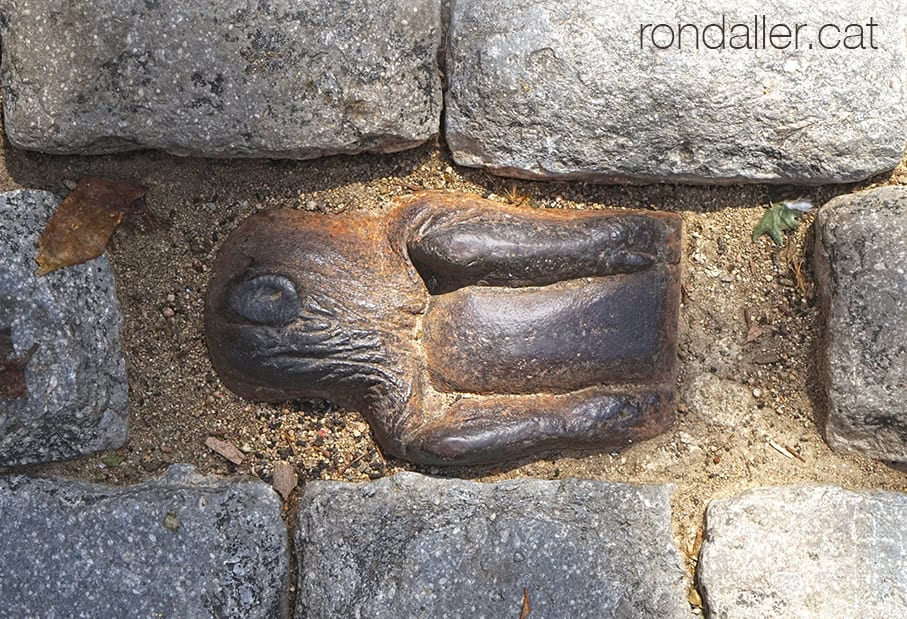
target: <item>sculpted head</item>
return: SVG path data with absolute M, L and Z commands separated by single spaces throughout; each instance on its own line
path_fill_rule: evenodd
M 301 211 L 283 210 L 263 213 L 249 218 L 226 240 L 217 257 L 206 303 L 206 334 L 213 363 L 228 387 L 248 399 L 267 400 L 313 397 L 329 399 L 347 406 L 360 406 L 371 397 L 387 396 L 387 392 L 406 387 L 395 334 L 407 330 L 406 321 L 425 294 L 389 246 L 384 225 L 375 217 L 350 215 L 336 225 L 322 219 L 312 226 L 313 215 Z

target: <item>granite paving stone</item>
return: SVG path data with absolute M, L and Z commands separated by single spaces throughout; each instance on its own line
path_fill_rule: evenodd
M 705 534 L 698 569 L 698 578 L 709 618 L 716 619 L 755 619 L 776 618 L 821 619 L 832 617 L 907 617 L 907 494 L 878 491 L 849 491 L 827 485 L 754 489 L 734 498 L 712 501 L 707 509 Z
M 7 137 L 14 146 L 50 153 L 98 154 L 145 148 L 162 149 L 176 154 L 218 157 L 310 158 L 328 154 L 396 151 L 419 145 L 438 133 L 442 100 L 437 54 L 441 36 L 439 0 L 356 0 L 340 3 L 329 0 L 219 0 L 96 0 L 74 3 L 69 0 L 4 0 L 0 5 L 4 118 Z
M 900 162 L 907 139 L 907 12 L 900 0 L 831 0 L 817 4 L 801 0 L 675 1 L 665 0 L 567 0 L 559 3 L 542 0 L 456 0 L 452 3 L 447 63 L 446 138 L 457 163 L 517 177 L 611 181 L 836 183 L 860 180 L 895 167 Z M 771 40 L 769 34 L 790 35 Z
M 66 459 L 121 446 L 126 438 L 128 421 L 126 368 L 120 337 L 122 322 L 114 280 L 106 256 L 36 278 L 37 240 L 60 200 L 46 191 L 21 190 L 0 194 L 0 329 L 5 359 L 30 357 L 24 368 L 25 397 L 0 397 L 0 465 L 17 465 Z
M 198 475 L 189 465 L 174 465 L 159 479 L 124 488 L 74 481 L 13 475 L 0 478 L 0 617 L 207 617 L 284 618 L 287 612 L 289 564 L 288 537 L 281 516 L 281 502 L 269 486 L 257 481 L 230 480 Z
M 836 449 L 857 451 L 877 459 L 907 462 L 907 284 L 907 188 L 894 186 L 838 197 L 823 207 L 817 215 L 814 253 L 817 288 L 824 315 L 818 372 L 827 397 L 827 413 L 824 417 L 826 439 Z
M 295 545 L 300 564 L 296 617 L 388 617 L 520 617 L 526 590 L 533 616 L 550 618 L 613 617 L 689 617 L 684 570 L 671 535 L 670 486 L 640 487 L 596 481 L 575 480 L 545 481 L 524 479 L 490 483 L 434 478 L 413 473 L 404 473 L 365 485 L 322 481 L 308 483 L 301 501 Z

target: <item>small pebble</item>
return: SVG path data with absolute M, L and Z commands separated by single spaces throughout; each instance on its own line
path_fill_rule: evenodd
M 163 316 L 167 318 L 171 318 L 175 316 L 175 311 L 170 307 L 165 307 L 162 312 Z
M 164 527 L 173 532 L 176 532 L 180 527 L 180 522 L 176 513 L 172 512 L 168 512 L 165 516 L 163 524 Z
M 149 458 L 144 458 L 140 461 L 140 465 L 145 471 L 150 472 L 155 472 L 167 465 L 163 462 L 153 458 L 147 457 Z

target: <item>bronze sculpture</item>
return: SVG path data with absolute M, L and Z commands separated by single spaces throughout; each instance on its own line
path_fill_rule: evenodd
M 206 330 L 211 359 L 225 384 L 240 396 L 256 400 L 284 400 L 303 397 L 323 398 L 364 413 L 385 452 L 421 464 L 480 464 L 561 448 L 616 449 L 664 431 L 673 415 L 681 221 L 677 215 L 631 211 L 566 211 L 511 208 L 463 194 L 423 193 L 385 213 L 348 212 L 334 216 L 291 210 L 269 211 L 251 217 L 228 237 L 218 255 L 207 297 Z

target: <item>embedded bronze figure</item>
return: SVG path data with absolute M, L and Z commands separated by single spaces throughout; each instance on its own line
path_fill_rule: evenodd
M 334 216 L 291 210 L 265 212 L 249 218 L 226 240 L 217 258 L 207 297 L 206 330 L 211 359 L 225 384 L 240 396 L 256 400 L 284 400 L 303 397 L 325 398 L 365 414 L 385 452 L 421 464 L 480 464 L 561 448 L 616 449 L 664 431 L 673 414 L 681 219 L 675 215 L 628 211 L 562 211 L 509 208 L 477 197 L 443 193 L 421 193 L 388 213 L 348 212 Z

